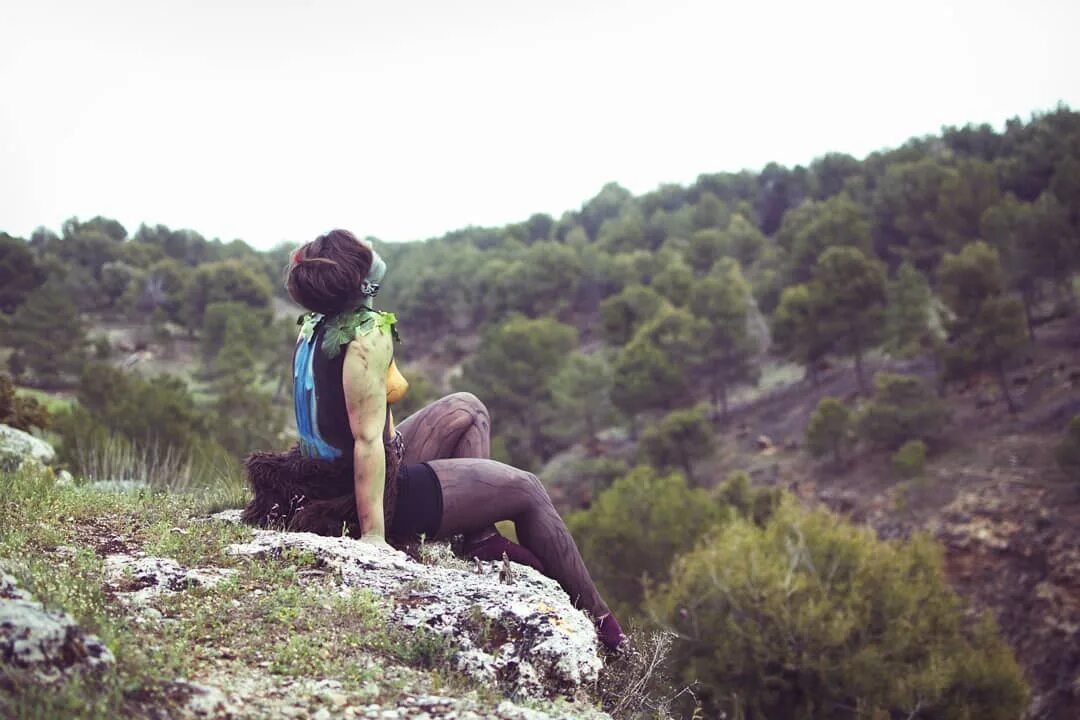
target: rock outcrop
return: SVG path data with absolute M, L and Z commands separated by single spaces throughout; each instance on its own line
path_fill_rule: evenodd
M 11 575 L 0 572 L 0 670 L 0 687 L 20 679 L 40 684 L 58 683 L 79 673 L 96 672 L 114 663 L 115 659 L 110 650 L 95 636 L 85 633 L 67 613 L 48 610 L 27 592 L 19 587 Z
M 527 567 L 514 564 L 505 570 L 500 563 L 478 563 L 472 567 L 454 560 L 447 561 L 460 567 L 421 564 L 394 550 L 349 539 L 298 533 L 258 531 L 250 542 L 231 546 L 227 551 L 242 557 L 278 556 L 288 550 L 311 553 L 318 561 L 340 574 L 343 585 L 370 589 L 381 596 L 394 598 L 391 620 L 418 632 L 433 632 L 445 635 L 458 650 L 454 661 L 459 670 L 479 681 L 493 682 L 515 697 L 579 697 L 596 681 L 602 664 L 591 619 L 571 605 L 566 593 L 552 580 Z M 232 521 L 237 517 L 231 512 L 216 517 Z
M 5 425 L 0 424 L 0 471 L 14 471 L 26 461 L 37 465 L 44 466 L 53 462 L 56 455 L 55 450 L 46 442 L 24 431 Z

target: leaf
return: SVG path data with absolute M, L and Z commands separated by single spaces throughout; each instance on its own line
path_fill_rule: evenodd
M 348 344 L 357 337 L 365 336 L 377 329 L 384 334 L 389 330 L 394 339 L 398 339 L 395 327 L 396 317 L 393 313 L 376 311 L 367 308 L 360 309 L 343 313 L 333 318 L 325 331 L 322 343 L 322 348 L 327 357 L 333 359 L 340 353 L 341 347 Z

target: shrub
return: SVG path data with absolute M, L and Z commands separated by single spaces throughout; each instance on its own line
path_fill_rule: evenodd
M 820 402 L 810 418 L 806 431 L 807 450 L 816 458 L 830 453 L 834 461 L 839 463 L 845 450 L 852 445 L 852 426 L 851 413 L 840 400 L 832 397 L 825 397 Z
M 1055 452 L 1056 459 L 1059 465 L 1072 479 L 1080 481 L 1080 415 L 1076 415 L 1070 422 Z
M 89 365 L 81 377 L 78 392 L 79 405 L 56 417 L 55 428 L 61 439 L 60 456 L 64 462 L 76 462 L 79 456 L 106 443 L 109 435 L 117 434 L 140 448 L 188 450 L 205 439 L 208 429 L 208 419 L 197 408 L 183 381 L 177 378 L 163 375 L 152 379 L 145 379 L 103 364 Z
M 693 483 L 692 461 L 708 456 L 713 448 L 713 430 L 704 408 L 700 407 L 676 410 L 669 413 L 657 424 L 649 427 L 643 434 L 641 440 L 641 449 L 644 455 L 651 464 L 659 468 L 681 468 L 689 480 Z
M 948 420 L 948 409 L 944 402 L 919 377 L 886 373 L 879 373 L 875 379 L 875 391 L 873 397 L 863 410 L 858 419 L 858 429 L 860 436 L 876 447 L 894 450 L 910 440 L 918 439 L 932 445 Z
M 717 496 L 723 503 L 731 507 L 736 514 L 759 525 L 765 525 L 781 502 L 782 492 L 779 488 L 753 488 L 748 474 L 743 471 L 735 471 L 728 475 L 718 489 Z
M 617 612 L 624 613 L 637 607 L 644 593 L 644 575 L 653 580 L 666 579 L 673 559 L 693 546 L 707 530 L 725 518 L 725 506 L 712 500 L 706 490 L 689 488 L 683 476 L 678 472 L 662 475 L 650 466 L 639 466 L 602 493 L 588 510 L 571 513 L 566 521 L 591 572 L 603 594 Z
M 7 374 L 0 374 L 0 424 L 7 425 L 23 431 L 28 431 L 33 427 L 46 429 L 50 426 L 51 417 L 46 407 L 33 398 L 16 396 L 14 384 Z
M 854 526 L 825 511 L 809 512 L 786 500 L 763 528 L 742 519 L 722 525 L 694 550 L 678 558 L 669 581 L 649 596 L 645 606 L 655 617 L 679 634 L 671 655 L 684 681 L 699 680 L 699 695 L 709 717 L 834 719 L 890 717 L 1009 719 L 1022 716 L 1028 693 L 1018 664 L 990 621 L 971 622 L 962 602 L 945 581 L 941 549 L 925 537 L 903 542 L 878 540 L 871 530 Z
M 892 457 L 893 468 L 898 475 L 903 478 L 914 478 L 922 475 L 925 468 L 927 445 L 922 440 L 909 440 Z

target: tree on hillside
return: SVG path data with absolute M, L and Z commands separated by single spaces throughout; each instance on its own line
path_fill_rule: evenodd
M 954 250 L 980 238 L 980 218 L 987 208 L 992 207 L 1000 201 L 1001 193 L 996 170 L 992 164 L 980 160 L 966 159 L 961 161 L 945 175 L 939 188 L 936 209 L 933 223 L 946 248 Z
M 61 382 L 80 371 L 86 356 L 86 332 L 80 316 L 78 303 L 61 281 L 52 278 L 29 294 L 17 313 L 12 316 L 8 330 L 8 342 L 16 349 L 9 359 L 9 369 L 17 379 L 27 370 L 32 374 L 32 383 L 50 385 Z
M 814 458 L 831 453 L 834 464 L 839 465 L 845 452 L 853 443 L 853 439 L 851 412 L 838 398 L 825 397 L 819 403 L 810 417 L 806 430 L 806 441 L 807 449 Z
M 938 278 L 941 294 L 954 316 L 949 324 L 950 338 L 954 344 L 950 358 L 953 372 L 969 373 L 984 370 L 990 371 L 997 380 L 1002 394 L 1011 412 L 1016 412 L 1018 408 L 1009 391 L 1005 371 L 1009 363 L 1016 359 L 1027 345 L 1028 338 L 1022 301 L 1004 294 L 1005 281 L 997 251 L 980 241 L 968 245 L 958 254 L 946 254 L 938 270 Z
M 931 271 L 947 248 L 941 229 L 937 223 L 937 211 L 941 188 L 950 172 L 938 159 L 927 156 L 918 160 L 890 163 L 875 188 L 872 204 L 874 221 L 874 245 L 880 256 L 889 260 L 907 260 L 923 271 Z
M 1035 335 L 1033 312 L 1039 286 L 1039 277 L 1031 263 L 1027 262 L 1033 245 L 1037 247 L 1038 241 L 1035 232 L 1033 205 L 1020 201 L 1009 192 L 1000 202 L 984 211 L 980 220 L 981 237 L 998 250 L 1000 256 L 1006 259 L 1005 266 L 1008 270 L 1009 284 L 1017 290 L 1024 304 L 1028 333 L 1034 341 Z
M 696 274 L 701 275 L 708 273 L 715 263 L 728 252 L 727 241 L 723 232 L 715 227 L 696 231 L 689 238 L 686 253 L 687 260 Z
M 898 357 L 912 357 L 922 352 L 935 341 L 935 330 L 931 320 L 933 295 L 926 277 L 909 262 L 904 262 L 897 270 L 895 278 L 888 283 L 885 328 L 886 344 L 889 352 Z
M 642 325 L 652 319 L 659 311 L 665 301 L 653 288 L 637 284 L 626 285 L 622 291 L 603 300 L 600 304 L 600 313 L 604 337 L 611 346 L 621 346 L 627 344 Z
M 547 457 L 551 448 L 545 428 L 550 426 L 553 402 L 549 381 L 560 369 L 567 356 L 578 344 L 577 330 L 550 317 L 530 319 L 520 316 L 514 316 L 485 330 L 480 348 L 464 365 L 456 388 L 473 392 L 484 399 L 493 416 L 493 426 L 509 439 L 513 458 L 527 465 L 539 458 Z
M 659 423 L 652 425 L 643 432 L 640 445 L 642 452 L 651 465 L 658 468 L 680 468 L 690 483 L 694 484 L 693 462 L 709 456 L 713 450 L 713 428 L 703 408 L 696 407 L 675 410 L 664 416 Z
M 757 369 L 753 361 L 758 349 L 749 331 L 750 289 L 733 258 L 726 258 L 719 262 L 707 276 L 696 283 L 691 294 L 689 309 L 703 324 L 697 364 L 698 372 L 706 378 L 714 413 L 719 405 L 721 421 L 727 421 L 729 391 L 735 386 L 756 381 Z
M 0 312 L 11 313 L 24 301 L 31 292 L 46 281 L 46 273 L 36 262 L 28 244 L 22 240 L 0 232 Z
M 831 348 L 833 341 L 833 332 L 830 319 L 826 313 L 826 308 L 818 284 L 799 284 L 785 288 L 781 294 L 778 306 L 773 316 L 771 329 L 773 346 L 779 354 L 804 367 L 808 376 L 816 386 L 818 380 L 819 365 Z
M 638 207 L 631 205 L 619 215 L 604 221 L 599 229 L 596 242 L 601 248 L 611 252 L 626 252 L 638 250 L 652 251 L 655 246 L 646 233 L 646 221 Z
M 1069 223 L 1068 212 L 1052 193 L 1046 191 L 1034 203 L 1023 203 L 1010 194 L 1001 202 L 985 211 L 981 219 L 983 237 L 998 250 L 1008 274 L 1009 284 L 1018 291 L 1023 302 L 1029 333 L 1033 340 L 1035 335 L 1033 309 L 1042 283 L 1048 283 L 1058 289 L 1060 295 L 1069 296 L 1068 282 L 1074 270 L 1080 263 L 1080 233 Z
M 142 269 L 130 265 L 122 261 L 112 261 L 104 264 L 101 270 L 101 287 L 110 307 L 123 306 L 123 300 L 125 296 L 130 297 L 132 286 L 141 284 L 145 277 L 145 273 Z
M 679 256 L 667 264 L 653 278 L 651 287 L 675 306 L 680 307 L 687 305 L 694 283 L 694 275 L 692 269 Z
M 724 228 L 730 220 L 730 210 L 713 192 L 705 191 L 700 196 L 693 209 L 693 224 L 696 229 L 717 228 Z
M 233 260 L 208 263 L 202 264 L 196 268 L 184 290 L 184 313 L 185 323 L 190 330 L 202 328 L 206 306 L 216 302 L 239 302 L 256 309 L 269 308 L 272 295 L 269 283 L 265 277 L 241 262 Z
M 722 238 L 726 253 L 738 261 L 743 268 L 749 267 L 761 256 L 766 242 L 765 237 L 757 227 L 741 213 L 736 213 L 723 233 Z
M 551 377 L 549 384 L 556 412 L 552 434 L 560 434 L 564 436 L 584 434 L 586 445 L 594 445 L 597 433 L 613 418 L 614 410 L 610 398 L 613 380 L 613 370 L 606 358 L 600 353 L 588 355 L 575 350 L 566 360 L 562 367 Z
M 835 152 L 827 154 L 816 159 L 810 164 L 811 184 L 814 200 L 825 200 L 844 191 L 849 178 L 857 177 L 861 171 L 861 165 L 859 161 L 850 155 Z
M 1049 189 L 1060 203 L 1067 208 L 1069 219 L 1074 229 L 1080 230 L 1080 147 L 1073 154 L 1067 155 L 1056 164 L 1055 171 L 1050 183 Z
M 632 433 L 636 433 L 638 414 L 653 410 L 667 410 L 677 407 L 688 399 L 690 394 L 690 373 L 699 361 L 701 322 L 687 310 L 666 306 L 639 329 L 632 340 L 615 357 L 612 402 L 629 420 Z
M 813 281 L 819 286 L 825 314 L 833 327 L 837 350 L 854 357 L 856 376 L 860 390 L 865 393 L 868 389 L 863 367 L 863 353 L 874 345 L 881 335 L 886 299 L 886 282 L 884 266 L 878 260 L 868 258 L 855 247 L 830 247 L 819 257 Z
M 785 216 L 783 224 L 777 234 L 777 241 L 786 252 L 785 275 L 788 284 L 809 281 L 813 276 L 815 267 L 822 253 L 830 247 L 844 247 L 855 248 L 867 254 L 871 254 L 871 223 L 866 211 L 846 194 L 840 194 L 825 201 L 806 203 Z
M 634 201 L 631 193 L 616 183 L 607 183 L 596 196 L 584 204 L 578 216 L 579 223 L 584 227 L 590 238 L 597 239 L 601 225 L 606 221 L 620 215 Z
M 949 419 L 948 406 L 917 376 L 881 372 L 875 377 L 873 398 L 862 408 L 857 419 L 859 435 L 870 444 L 879 448 L 894 450 L 912 440 L 920 440 L 933 447 L 941 444 L 940 434 Z

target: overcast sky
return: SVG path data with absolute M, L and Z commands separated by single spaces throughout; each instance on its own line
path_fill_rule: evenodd
M 829 150 L 861 155 L 952 124 L 1003 121 L 1065 103 L 1080 109 L 1080 4 L 1077 0 L 853 2 L 640 0 L 322 1 L 0 0 L 0 229 L 25 237 L 39 224 L 57 229 L 67 216 L 110 215 L 134 231 L 141 222 L 193 228 L 208 237 L 241 238 L 262 249 L 284 240 L 300 242 L 336 225 L 387 240 L 419 239 L 468 225 L 496 225 L 578 207 L 612 179 L 640 194 L 666 182 L 690 183 L 700 173 L 807 162 Z

